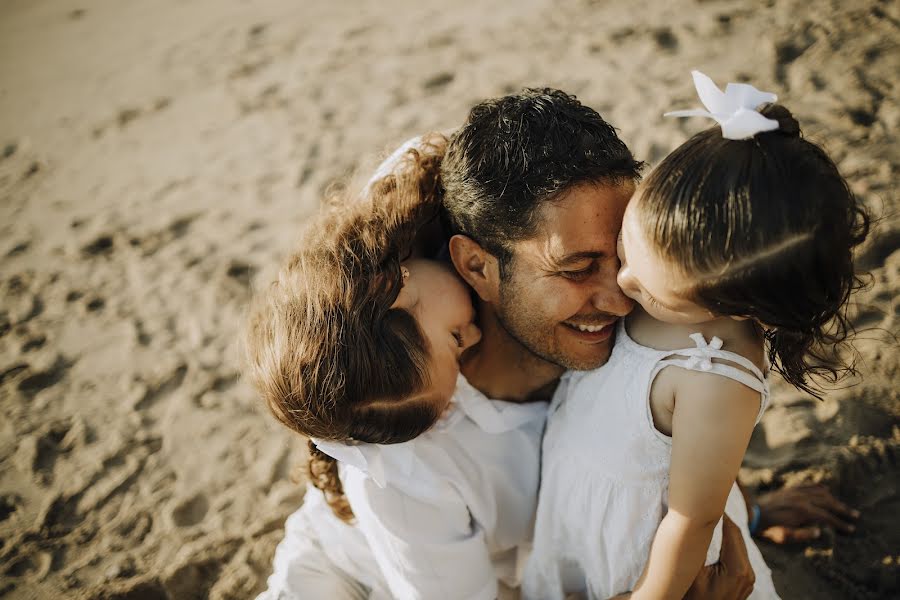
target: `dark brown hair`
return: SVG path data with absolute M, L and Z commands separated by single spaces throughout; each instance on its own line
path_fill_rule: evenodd
M 576 97 L 551 88 L 536 88 L 482 102 L 472 108 L 466 122 L 452 137 L 440 171 L 445 190 L 444 207 L 450 232 L 463 234 L 475 240 L 498 259 L 503 274 L 511 256 L 510 243 L 532 235 L 537 225 L 537 211 L 544 203 L 577 185 L 585 183 L 633 181 L 638 179 L 644 163 L 636 160 L 614 129 L 594 110 L 580 103 Z
M 845 313 L 850 294 L 863 284 L 854 271 L 852 250 L 868 236 L 869 217 L 828 155 L 818 146 L 803 138 L 798 124 L 786 107 L 769 104 L 761 113 L 779 122 L 779 129 L 744 140 L 724 139 L 718 126 L 699 133 L 668 155 L 640 186 L 638 209 L 644 231 L 663 257 L 681 266 L 695 283 L 689 291 L 693 299 L 717 315 L 750 317 L 765 330 L 771 366 L 793 385 L 818 397 L 817 387 L 808 380 L 810 375 L 833 382 L 854 368 L 844 363 L 839 351 L 853 329 Z
M 401 308 L 391 308 L 402 286 L 400 262 L 409 255 L 418 229 L 437 218 L 440 200 L 439 165 L 446 144 L 442 135 L 425 137 L 417 149 L 410 149 L 393 172 L 370 185 L 363 198 L 330 210 L 306 226 L 298 248 L 287 260 L 275 281 L 253 299 L 246 341 L 247 364 L 246 372 L 276 418 L 292 430 L 312 438 L 385 444 L 406 442 L 428 429 L 439 417 L 436 406 L 421 394 L 429 384 L 427 366 L 430 348 L 413 315 Z M 334 512 L 344 520 L 352 519 L 352 511 L 343 495 L 335 461 L 310 443 L 309 480 L 323 491 Z

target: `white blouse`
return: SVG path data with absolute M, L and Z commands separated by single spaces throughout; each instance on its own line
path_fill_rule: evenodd
M 498 579 L 511 586 L 518 585 L 517 566 L 519 548 L 531 539 L 540 472 L 540 445 L 547 403 L 520 404 L 487 399 L 460 374 L 450 409 L 430 430 L 409 442 L 389 445 L 358 444 L 360 458 L 352 464 L 339 462 L 340 479 L 357 521 L 351 527 L 336 518 L 324 502 L 318 501 L 316 528 L 322 547 L 331 560 L 375 591 L 388 589 L 391 597 L 403 599 L 494 599 L 498 593 Z M 360 548 L 360 533 L 369 548 Z

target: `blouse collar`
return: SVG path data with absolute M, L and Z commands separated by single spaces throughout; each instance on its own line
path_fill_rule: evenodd
M 447 411 L 429 431 L 445 431 L 464 418 L 469 419 L 485 433 L 498 434 L 514 430 L 530 422 L 544 418 L 548 409 L 545 402 L 515 403 L 489 399 L 474 387 L 460 374 L 457 380 L 457 387 Z M 319 450 L 337 460 L 365 472 L 382 488 L 386 485 L 390 472 L 407 478 L 412 472 L 415 462 L 414 440 L 398 444 L 375 444 L 353 441 L 338 441 L 311 439 Z

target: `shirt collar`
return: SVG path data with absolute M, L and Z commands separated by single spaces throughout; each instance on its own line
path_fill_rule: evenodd
M 463 375 L 459 374 L 457 381 L 457 388 L 452 399 L 456 409 L 475 423 L 479 428 L 488 433 L 502 433 L 516 429 L 527 423 L 543 418 L 547 411 L 547 403 L 543 402 L 517 403 L 490 399 L 471 385 Z

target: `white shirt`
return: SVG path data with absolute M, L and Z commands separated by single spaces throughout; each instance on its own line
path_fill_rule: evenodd
M 340 462 L 340 478 L 357 521 L 352 527 L 338 520 L 321 501 L 315 526 L 324 552 L 352 576 L 376 590 L 388 589 L 393 597 L 401 599 L 496 599 L 499 579 L 512 586 L 517 585 L 517 559 L 520 546 L 530 541 L 536 507 L 540 468 L 540 443 L 546 412 L 546 403 L 520 404 L 490 400 L 473 387 L 460 374 L 450 409 L 433 428 L 408 443 L 385 445 L 360 444 L 368 461 L 361 468 Z M 360 533 L 368 547 L 360 546 Z

